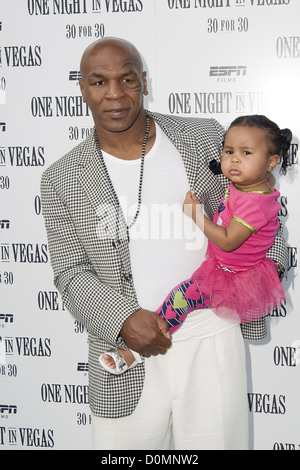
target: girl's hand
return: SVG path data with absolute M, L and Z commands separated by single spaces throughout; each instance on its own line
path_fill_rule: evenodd
M 196 221 L 196 218 L 198 211 L 201 211 L 201 204 L 194 191 L 190 190 L 186 195 L 185 202 L 184 200 L 183 206 L 183 210 L 184 214 Z

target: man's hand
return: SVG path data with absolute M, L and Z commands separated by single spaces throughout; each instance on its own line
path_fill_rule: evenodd
M 147 310 L 140 309 L 132 314 L 125 322 L 121 330 L 120 334 L 128 348 L 132 349 L 145 357 L 155 356 L 161 354 L 165 354 L 171 345 L 171 336 L 169 332 L 167 323 L 159 317 L 157 313 Z

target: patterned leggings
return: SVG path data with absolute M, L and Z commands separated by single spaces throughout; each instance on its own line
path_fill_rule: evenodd
M 157 311 L 158 315 L 168 323 L 170 332 L 172 333 L 177 330 L 185 319 L 188 313 L 195 309 L 210 308 L 212 303 L 210 295 L 206 294 L 200 292 L 199 287 L 196 281 L 190 278 L 177 286 L 172 290 L 163 303 Z

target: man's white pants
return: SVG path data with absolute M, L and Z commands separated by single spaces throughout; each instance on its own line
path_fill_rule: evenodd
M 139 403 L 133 414 L 124 418 L 112 419 L 93 417 L 93 445 L 95 450 L 163 450 L 170 449 L 172 438 L 172 450 L 235 450 L 248 448 L 248 419 L 245 353 L 244 343 L 239 326 L 229 329 L 218 335 L 202 339 L 193 338 L 188 340 L 175 342 L 165 356 L 152 357 L 145 360 L 146 376 L 143 392 Z

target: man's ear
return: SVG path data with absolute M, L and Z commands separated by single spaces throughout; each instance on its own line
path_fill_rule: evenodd
M 143 87 L 143 95 L 146 96 L 148 95 L 147 82 L 146 74 L 147 75 L 146 71 L 145 70 L 142 75 Z
M 86 99 L 84 91 L 84 83 L 82 79 L 80 79 L 79 82 L 79 84 L 82 96 L 83 96 L 83 102 L 86 102 Z

